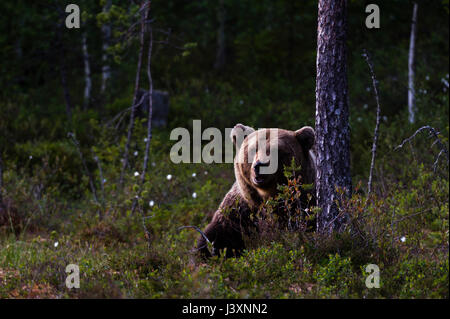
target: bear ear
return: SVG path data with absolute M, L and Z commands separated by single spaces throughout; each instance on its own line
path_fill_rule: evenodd
M 295 136 L 299 142 L 306 150 L 310 150 L 313 146 L 315 141 L 315 133 L 313 128 L 308 126 L 306 126 L 296 131 L 295 132 Z
M 240 147 L 240 145 L 246 137 L 255 131 L 254 129 L 248 126 L 239 123 L 234 126 L 235 127 L 231 130 L 230 137 L 234 145 L 236 145 L 236 143 L 239 143 L 238 147 Z

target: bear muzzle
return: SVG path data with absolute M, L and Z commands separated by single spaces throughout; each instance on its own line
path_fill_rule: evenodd
M 273 177 L 272 174 L 264 174 L 261 172 L 261 168 L 263 167 L 267 167 L 270 165 L 270 161 L 262 162 L 258 160 L 252 165 L 252 183 L 256 185 L 255 186 L 259 187 L 263 187 L 269 185 Z

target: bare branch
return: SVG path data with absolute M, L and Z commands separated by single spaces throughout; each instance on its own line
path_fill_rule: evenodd
M 440 132 L 438 131 L 434 128 L 428 125 L 421 127 L 415 131 L 415 133 L 406 139 L 399 145 L 395 147 L 394 151 L 399 149 L 403 147 L 406 142 L 412 143 L 411 142 L 416 136 L 416 135 L 425 130 L 429 130 L 430 137 L 434 137 L 435 140 L 432 144 L 432 146 L 436 144 L 439 147 L 440 151 L 433 166 L 435 171 L 436 171 L 439 159 L 443 153 L 444 154 L 445 154 L 447 158 L 447 166 L 449 162 L 449 156 L 447 148 L 439 137 Z
M 147 67 L 147 75 L 149 83 L 149 90 L 146 95 L 148 98 L 148 106 L 149 104 L 147 123 L 147 133 L 145 154 L 144 158 L 143 167 L 141 174 L 140 184 L 138 197 L 140 197 L 142 192 L 142 188 L 144 183 L 146 174 L 148 168 L 150 145 L 152 137 L 152 108 L 153 86 L 153 82 L 151 72 L 151 61 L 153 45 L 153 31 L 151 26 L 149 26 L 149 42 L 148 46 Z M 131 212 L 133 213 L 135 209 L 137 200 L 135 197 L 132 207 Z M 148 9 L 146 12 L 146 18 L 148 13 Z
M 374 91 L 377 105 L 376 120 L 376 124 L 374 132 L 373 142 L 372 149 L 372 156 L 370 170 L 368 185 L 368 196 L 371 192 L 373 173 L 375 163 L 375 159 L 377 150 L 377 146 L 379 134 L 380 118 L 381 109 L 380 107 L 378 91 L 377 86 L 377 81 L 373 70 L 373 66 L 369 54 L 364 49 L 363 53 L 363 57 L 365 57 L 367 63 L 371 74 Z
M 79 143 L 74 133 L 70 132 L 69 131 L 68 136 L 72 141 L 76 147 L 77 151 L 82 162 L 83 168 L 89 180 L 89 183 L 94 199 L 97 204 L 99 203 L 98 199 L 95 185 L 93 177 L 90 171 L 87 166 L 85 159 L 81 151 Z M 102 218 L 102 214 L 99 210 L 99 215 L 100 219 Z
M 204 239 L 205 239 L 207 243 L 212 244 L 206 235 L 201 229 L 196 226 L 193 226 L 190 225 L 186 226 L 182 226 L 178 228 L 179 231 L 186 228 L 190 228 L 195 230 L 201 234 Z M 206 248 L 207 245 L 206 245 L 202 247 L 198 247 L 195 251 L 198 251 L 204 248 Z
M 140 75 L 141 71 L 143 54 L 144 46 L 144 42 L 145 24 L 144 22 L 148 14 L 148 9 L 142 14 L 141 21 L 140 45 L 137 69 L 135 83 L 135 87 L 132 105 L 135 105 L 139 89 L 140 83 Z M 134 128 L 135 113 L 135 109 L 133 106 L 131 109 L 131 113 L 128 130 L 127 139 L 124 150 L 123 161 L 119 184 L 123 186 L 123 182 L 125 171 L 128 165 L 128 154 L 131 141 L 132 135 Z M 141 9 L 148 6 L 147 5 L 148 0 Z
M 99 170 L 100 182 L 101 189 L 102 195 L 102 208 L 105 209 L 105 195 L 104 184 L 105 180 L 104 180 L 102 168 L 100 159 L 99 158 L 93 150 L 92 151 L 94 159 L 97 164 Z

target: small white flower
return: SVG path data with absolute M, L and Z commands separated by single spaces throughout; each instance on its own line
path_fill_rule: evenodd
M 135 171 L 134 176 L 136 176 L 134 177 L 139 176 L 139 172 Z
M 192 195 L 192 196 L 194 199 L 197 198 L 197 195 L 195 191 Z
M 134 156 L 138 156 L 138 151 L 135 151 L 134 154 Z
M 368 109 L 368 104 L 364 104 L 363 107 L 364 109 Z
M 31 154 L 29 157 L 30 161 L 33 157 Z
M 362 122 L 362 117 L 358 117 L 357 120 L 358 122 Z
M 243 102 L 245 101 L 241 100 L 239 101 L 240 105 L 243 105 L 245 103 Z
M 205 170 L 204 175 L 207 175 L 209 173 L 206 171 Z
M 405 242 L 406 241 L 406 237 L 404 236 L 403 235 L 400 239 L 401 242 Z
M 428 74 L 425 78 L 427 81 L 431 79 L 430 78 Z
M 172 179 L 172 175 L 170 174 L 169 174 L 166 176 L 167 180 L 171 180 Z
M 106 183 L 107 181 L 107 179 L 103 179 L 103 183 Z
M 156 165 L 155 161 L 154 163 L 153 161 L 151 165 L 153 166 L 151 167 L 153 167 L 157 166 Z
M 144 138 L 144 142 L 147 142 L 149 140 L 146 138 Z
M 149 200 L 149 206 L 152 207 L 153 207 L 155 203 L 154 202 L 152 199 L 150 202 Z
M 58 247 L 59 243 L 57 242 L 55 242 L 54 245 L 55 248 Z
M 194 173 L 196 172 L 192 173 L 192 177 L 196 177 L 196 173 Z
M 427 90 L 425 88 L 423 91 L 424 94 L 427 94 Z

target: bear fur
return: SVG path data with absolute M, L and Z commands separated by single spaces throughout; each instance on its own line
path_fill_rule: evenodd
M 213 246 L 213 255 L 217 255 L 226 248 L 226 257 L 237 256 L 245 248 L 244 237 L 256 229 L 255 222 L 251 215 L 255 213 L 261 204 L 277 194 L 277 185 L 286 184 L 287 180 L 283 173 L 284 166 L 289 166 L 294 157 L 296 165 L 301 167 L 300 174 L 304 184 L 314 184 L 316 171 L 315 166 L 315 157 L 313 152 L 314 138 L 314 132 L 313 128 L 306 126 L 296 131 L 292 131 L 280 129 L 261 129 L 257 131 L 250 127 L 238 123 L 231 132 L 230 137 L 236 147 L 236 156 L 234 160 L 234 169 L 236 180 L 213 216 L 211 221 L 198 240 L 196 249 L 204 257 L 210 257 L 211 253 L 208 248 L 207 239 Z M 278 153 L 278 166 L 275 173 L 261 174 L 261 167 L 270 165 L 271 156 Z M 269 152 L 274 145 L 278 145 L 278 152 Z M 265 152 L 263 147 L 258 147 L 262 140 L 265 140 Z M 314 187 L 308 192 L 314 198 Z M 305 192 L 302 196 L 304 202 L 307 203 Z M 309 205 L 314 204 L 309 200 Z

